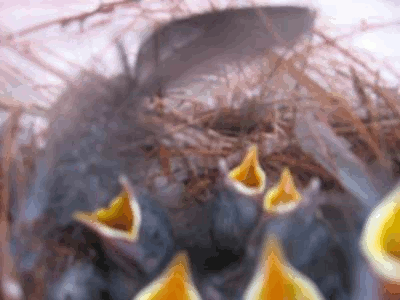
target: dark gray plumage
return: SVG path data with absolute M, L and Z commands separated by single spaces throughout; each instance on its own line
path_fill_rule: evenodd
M 71 267 L 61 276 L 60 280 L 51 287 L 48 297 L 49 300 L 72 300 L 105 299 L 111 299 L 107 289 L 108 289 L 108 284 L 105 278 L 96 269 L 90 262 L 85 263 L 81 262 Z
M 212 233 L 215 243 L 220 250 L 228 250 L 235 252 L 243 249 L 250 234 L 256 225 L 260 215 L 260 209 L 255 200 L 230 189 L 226 188 L 218 192 L 214 200 L 213 206 Z
M 306 7 L 288 6 L 267 6 L 254 8 L 232 9 L 196 15 L 166 24 L 151 34 L 140 46 L 135 69 L 135 77 L 140 88 L 133 90 L 129 99 L 152 95 L 163 95 L 167 89 L 187 86 L 200 76 L 215 74 L 225 70 L 224 63 L 241 67 L 241 62 L 264 56 L 275 46 L 291 48 L 303 34 L 309 34 L 314 23 L 315 13 Z M 131 104 L 125 100 L 117 110 L 123 110 Z
M 153 93 L 160 87 L 164 88 L 173 83 L 190 82 L 194 77 L 204 74 L 212 74 L 221 69 L 221 64 L 231 63 L 238 63 L 247 59 L 264 55 L 275 46 L 292 47 L 301 35 L 308 32 L 313 26 L 315 15 L 311 10 L 305 7 L 285 6 L 266 6 L 264 7 L 234 9 L 212 12 L 191 16 L 187 18 L 173 21 L 157 30 L 148 38 L 142 44 L 139 51 L 135 72 L 138 83 L 149 91 Z
M 26 293 L 32 293 L 23 278 L 30 278 L 40 266 L 61 263 L 67 258 L 61 258 L 42 250 L 51 242 L 59 243 L 69 239 L 67 248 L 81 256 L 81 251 L 91 253 L 97 256 L 104 255 L 106 241 L 95 238 L 88 239 L 88 234 L 81 234 L 83 226 L 76 223 L 72 218 L 72 214 L 77 211 L 92 211 L 108 205 L 112 199 L 120 193 L 122 188 L 117 179 L 122 174 L 128 174 L 129 179 L 137 186 L 138 195 L 142 195 L 146 171 L 153 161 L 146 158 L 146 144 L 131 148 L 127 147 L 131 141 L 137 141 L 151 136 L 153 132 L 140 123 L 139 113 L 142 109 L 140 100 L 136 100 L 137 104 L 132 110 L 120 112 L 118 120 L 107 123 L 107 115 L 112 113 L 117 103 L 128 96 L 130 90 L 136 87 L 134 83 L 124 76 L 118 76 L 111 80 L 92 74 L 83 74 L 78 85 L 69 87 L 61 97 L 55 108 L 57 115 L 49 125 L 49 139 L 43 153 L 37 158 L 36 166 L 25 204 L 20 213 L 19 230 L 14 232 L 16 259 Z M 145 255 L 136 258 L 153 260 L 153 266 L 143 269 L 137 265 L 127 265 L 123 255 L 113 257 L 113 261 L 134 278 L 143 278 L 138 282 L 144 282 L 163 267 L 173 253 L 174 244 L 168 219 L 162 209 L 146 198 L 140 201 L 143 206 L 144 222 L 143 233 L 145 235 L 140 246 Z M 42 246 L 31 245 L 38 240 L 42 240 Z M 37 281 L 31 288 L 40 285 Z M 94 270 L 102 269 L 97 266 Z

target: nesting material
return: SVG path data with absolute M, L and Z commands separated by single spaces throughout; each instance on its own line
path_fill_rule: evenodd
M 187 253 L 183 251 L 177 254 L 170 263 L 162 274 L 137 294 L 132 300 L 146 300 L 151 299 L 155 300 L 159 299 L 166 300 L 200 300 L 201 297 L 193 281 Z
M 379 276 L 387 290 L 393 294 L 400 294 L 400 186 L 398 186 L 385 198 L 383 202 L 374 209 L 368 218 L 362 233 L 360 241 L 362 251 L 374 272 Z
M 138 240 L 141 221 L 141 210 L 132 189 L 128 184 L 125 178 L 121 177 L 120 182 L 124 187 L 124 191 L 119 194 L 111 203 L 108 208 L 102 208 L 92 212 L 77 212 L 73 214 L 74 219 L 85 224 L 101 235 L 111 238 L 124 239 L 131 242 Z
M 271 236 L 264 245 L 259 265 L 255 275 L 251 281 L 244 295 L 244 300 L 263 299 L 272 299 L 277 300 L 284 299 L 288 300 L 293 299 L 307 299 L 309 300 L 324 299 L 317 287 L 312 281 L 293 268 L 288 262 L 285 256 L 278 240 L 275 236 Z
M 256 145 L 252 145 L 248 151 L 245 157 L 240 165 L 235 168 L 229 173 L 229 177 L 232 181 L 233 184 L 238 191 L 246 195 L 256 195 L 264 192 L 265 187 L 266 183 L 266 176 L 260 165 L 258 157 L 258 148 Z
M 277 185 L 269 190 L 266 194 L 264 200 L 264 210 L 268 212 L 279 213 L 284 213 L 289 212 L 295 209 L 303 198 L 296 188 L 293 178 L 288 168 L 284 168 L 281 176 L 280 181 Z

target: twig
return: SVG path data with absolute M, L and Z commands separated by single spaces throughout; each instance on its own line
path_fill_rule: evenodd
M 46 22 L 37 25 L 11 34 L 7 36 L 7 40 L 11 40 L 17 37 L 21 37 L 46 28 L 55 25 L 59 25 L 64 28 L 73 22 L 77 21 L 82 23 L 88 18 L 97 14 L 106 14 L 114 11 L 115 7 L 122 5 L 133 6 L 138 4 L 124 0 L 117 1 L 110 3 L 103 3 L 99 5 L 96 9 L 90 12 L 86 12 L 75 16 L 60 18 Z
M 325 40 L 326 44 L 336 49 L 342 54 L 356 63 L 361 66 L 371 74 L 374 75 L 375 71 L 370 68 L 367 64 L 360 59 L 355 56 L 347 49 L 345 49 L 337 44 L 335 40 L 329 37 L 320 31 L 315 30 L 314 32 L 318 35 Z
M 394 26 L 398 26 L 400 25 L 400 21 L 392 21 L 390 22 L 379 23 L 369 24 L 364 24 L 359 28 L 353 30 L 349 33 L 345 34 L 335 37 L 336 40 L 341 40 L 349 38 L 354 38 L 355 35 L 359 34 L 363 34 L 371 31 L 378 30 L 389 27 Z

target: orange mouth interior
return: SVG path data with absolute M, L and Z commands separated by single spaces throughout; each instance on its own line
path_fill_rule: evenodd
M 293 208 L 299 203 L 302 198 L 300 193 L 296 189 L 293 178 L 288 168 L 285 168 L 282 173 L 279 184 L 269 190 L 265 196 L 264 201 L 264 207 L 267 211 L 274 210 L 278 211 L 284 207 L 289 208 Z
M 160 277 L 145 288 L 135 297 L 135 300 L 147 299 L 158 300 L 200 300 L 201 298 L 191 279 L 191 274 L 189 266 L 189 260 L 185 252 L 180 252 L 175 257 Z
M 112 202 L 108 208 L 101 209 L 96 212 L 97 220 L 101 223 L 113 228 L 125 231 L 131 231 L 133 226 L 133 220 L 134 218 L 132 210 L 130 206 L 128 193 L 124 192 L 114 200 Z
M 131 199 L 128 193 L 124 191 L 117 196 L 110 204 L 108 207 L 99 209 L 93 212 L 76 212 L 72 215 L 76 220 L 83 223 L 102 234 L 105 234 L 114 238 L 118 237 L 130 240 L 131 241 L 137 239 L 139 234 L 139 229 L 141 222 L 141 211 L 139 206 L 135 199 Z
M 324 299 L 317 287 L 311 280 L 296 270 L 288 263 L 278 240 L 275 236 L 271 236 L 264 245 L 261 259 L 261 263 L 254 277 L 248 287 L 243 298 L 244 300 L 263 299 L 286 300 L 306 299 L 311 300 L 320 300 Z
M 258 189 L 262 189 L 265 184 L 265 175 L 259 163 L 258 156 L 257 152 L 258 152 L 257 146 L 253 145 L 250 149 L 246 156 L 240 165 L 232 170 L 229 174 L 230 178 L 241 183 L 245 186 L 251 188 Z

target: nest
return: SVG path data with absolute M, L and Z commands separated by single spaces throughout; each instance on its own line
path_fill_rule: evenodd
M 346 192 L 355 195 L 365 206 L 372 207 L 392 185 L 399 175 L 400 161 L 399 155 L 400 139 L 398 90 L 381 77 L 377 70 L 397 75 L 395 71 L 377 64 L 373 57 L 354 49 L 346 48 L 340 44 L 341 37 L 332 38 L 323 32 L 327 30 L 322 27 L 313 30 L 314 40 L 298 45 L 289 52 L 277 49 L 251 59 L 227 64 L 218 73 L 191 79 L 191 86 L 167 88 L 146 98 L 145 107 L 141 117 L 151 133 L 118 149 L 121 153 L 133 147 L 139 147 L 147 161 L 155 162 L 145 170 L 144 183 L 150 191 L 173 186 L 183 189 L 184 199 L 177 205 L 171 207 L 179 218 L 183 210 L 211 200 L 214 195 L 212 191 L 220 176 L 219 161 L 224 158 L 230 168 L 239 164 L 249 145 L 258 144 L 260 163 L 267 176 L 267 188 L 277 182 L 284 166 L 289 167 L 298 185 L 305 188 L 313 177 L 320 178 L 326 191 Z M 71 109 L 64 103 L 54 103 L 61 87 L 34 84 L 41 94 L 53 106 L 52 110 L 34 105 L 24 106 L 17 111 L 12 110 L 9 119 L 2 127 L 2 141 L 3 161 L 1 166 L 2 188 L 2 201 L 7 212 L 11 206 L 9 217 L 4 213 L 1 218 L 12 224 L 17 218 L 20 204 L 10 199 L 10 178 L 18 178 L 18 184 L 11 190 L 19 190 L 16 199 L 23 199 L 34 168 L 34 162 L 40 150 L 39 141 L 53 138 L 44 134 L 30 134 L 30 142 L 21 142 L 16 131 L 21 113 L 34 115 L 56 120 L 61 111 Z M 115 2 L 102 5 L 92 12 L 42 25 L 7 37 L 5 47 L 68 84 L 72 80 L 66 73 L 47 64 L 33 51 L 37 45 L 31 44 L 30 35 L 47 30 L 48 26 L 57 24 L 66 29 L 80 23 L 83 39 L 104 29 L 114 21 L 113 11 L 131 11 L 134 17 L 149 18 L 156 24 L 160 11 L 139 3 Z M 123 78 L 128 80 L 131 74 L 129 62 L 135 56 L 129 48 L 119 52 L 125 62 Z M 191 15 L 181 4 L 174 6 L 160 9 L 170 14 L 168 18 Z M 54 246 L 55 256 L 74 257 L 69 251 L 69 241 Z M 49 266 L 52 274 L 65 270 L 69 264 L 64 259 L 60 267 Z M 9 62 L 5 68 L 12 76 L 21 75 Z M 140 27 L 139 21 L 119 31 L 118 38 L 133 26 Z M 106 76 L 100 76 L 101 67 L 93 72 L 105 82 L 109 80 Z M 12 109 L 15 103 L 4 103 L 5 108 Z M 85 253 L 81 255 L 90 257 L 98 255 Z M 42 232 L 47 230 L 41 227 L 34 230 Z M 53 251 L 49 244 L 46 251 Z M 27 82 L 35 82 L 31 77 Z

